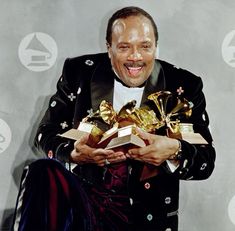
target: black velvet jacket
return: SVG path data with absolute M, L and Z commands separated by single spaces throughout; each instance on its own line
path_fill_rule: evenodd
M 156 60 L 154 70 L 146 83 L 142 99 L 142 106 L 146 101 L 146 99 L 149 94 L 162 90 L 167 90 L 175 94 L 180 87 L 183 89 L 183 96 L 188 100 L 193 102 L 194 106 L 192 112 L 192 116 L 183 122 L 193 123 L 194 131 L 200 133 L 207 141 L 208 145 L 194 145 L 182 140 L 182 157 L 180 165 L 174 173 L 170 173 L 163 168 L 157 176 L 141 181 L 139 180 L 141 171 L 143 167 L 143 163 L 134 163 L 130 165 L 128 186 L 133 210 L 134 220 L 138 227 L 152 228 L 159 227 L 159 230 L 177 230 L 177 217 L 179 193 L 179 180 L 202 180 L 208 178 L 214 169 L 215 151 L 212 145 L 212 138 L 208 128 L 209 122 L 208 116 L 205 110 L 206 104 L 204 95 L 202 91 L 203 84 L 200 78 L 185 70 L 177 68 L 169 63 L 160 60 Z M 87 55 L 66 60 L 64 66 L 62 75 L 57 84 L 57 92 L 51 97 L 47 111 L 41 122 L 35 139 L 36 145 L 41 148 L 46 154 L 50 153 L 62 161 L 68 159 L 69 154 L 73 148 L 73 142 L 62 138 L 56 135 L 60 134 L 73 127 L 77 127 L 82 118 L 86 117 L 91 107 L 96 111 L 102 99 L 112 102 L 115 75 L 112 69 L 107 53 L 100 53 L 102 54 Z M 97 173 L 102 168 L 91 164 L 80 166 L 79 174 L 90 181 L 97 182 L 100 180 Z

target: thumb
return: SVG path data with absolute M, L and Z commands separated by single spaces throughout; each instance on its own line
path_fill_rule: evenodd
M 87 134 L 83 136 L 82 137 L 75 141 L 74 146 L 76 147 L 78 145 L 82 145 L 87 144 L 87 143 L 89 139 L 89 134 Z
M 139 128 L 137 128 L 136 131 L 137 131 L 137 135 L 141 138 L 146 141 L 148 141 L 149 144 L 153 143 L 154 137 L 154 135 L 147 132 Z

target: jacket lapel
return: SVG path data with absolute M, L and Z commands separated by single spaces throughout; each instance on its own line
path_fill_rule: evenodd
M 155 92 L 163 90 L 166 88 L 166 85 L 164 73 L 162 66 L 158 60 L 156 60 L 155 63 L 153 71 L 151 75 L 147 81 L 143 94 L 142 98 L 141 105 L 144 105 L 147 101 L 147 96 Z
M 116 76 L 112 70 L 109 60 L 104 64 L 102 65 L 98 65 L 94 73 L 93 74 L 91 81 L 91 101 L 93 110 L 97 110 L 102 100 L 105 100 L 111 103 L 113 103 L 114 78 Z

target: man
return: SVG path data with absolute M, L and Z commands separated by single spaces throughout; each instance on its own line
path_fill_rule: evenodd
M 168 63 L 155 58 L 158 36 L 157 28 L 151 16 L 142 9 L 135 7 L 126 7 L 113 14 L 108 23 L 106 38 L 108 53 L 86 55 L 66 60 L 64 66 L 62 75 L 57 85 L 57 93 L 51 97 L 48 109 L 40 124 L 36 139 L 36 145 L 46 153 L 49 159 L 39 160 L 31 164 L 23 174 L 14 226 L 15 230 L 103 230 L 107 231 L 112 230 L 177 230 L 178 218 L 179 180 L 202 180 L 208 178 L 213 171 L 215 158 L 215 151 L 212 145 L 212 139 L 208 127 L 209 121 L 205 108 L 206 104 L 204 95 L 202 91 L 202 82 L 200 78 L 185 70 L 179 69 Z M 72 127 L 77 128 L 81 120 L 86 117 L 90 109 L 96 110 L 103 99 L 112 103 L 116 112 L 129 101 L 135 99 L 138 107 L 146 104 L 148 95 L 162 90 L 182 95 L 194 104 L 191 117 L 182 122 L 192 123 L 194 130 L 202 135 L 208 144 L 191 144 L 186 141 L 140 131 L 140 137 L 148 143 L 147 147 L 135 148 L 124 151 L 116 151 L 88 146 L 88 135 L 76 142 L 57 136 Z M 68 162 L 77 164 L 72 173 L 66 170 L 59 162 Z M 147 165 L 157 173 L 143 177 L 143 172 Z

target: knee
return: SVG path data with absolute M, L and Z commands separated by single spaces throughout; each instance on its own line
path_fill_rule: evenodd
M 49 168 L 53 169 L 54 168 L 64 168 L 62 164 L 58 161 L 53 159 L 49 159 L 45 158 L 46 159 L 40 159 L 35 161 L 30 164 L 29 163 L 29 167 L 30 171 L 31 169 L 36 171 L 37 170 L 41 170 L 41 171 Z
M 36 184 L 39 179 L 40 181 L 40 182 L 44 180 L 46 181 L 48 179 L 48 175 L 55 172 L 62 171 L 67 171 L 63 165 L 59 162 L 55 160 L 51 159 L 40 159 L 33 162 L 27 166 L 25 171 L 24 172 L 25 177 L 29 180 L 33 180 Z

